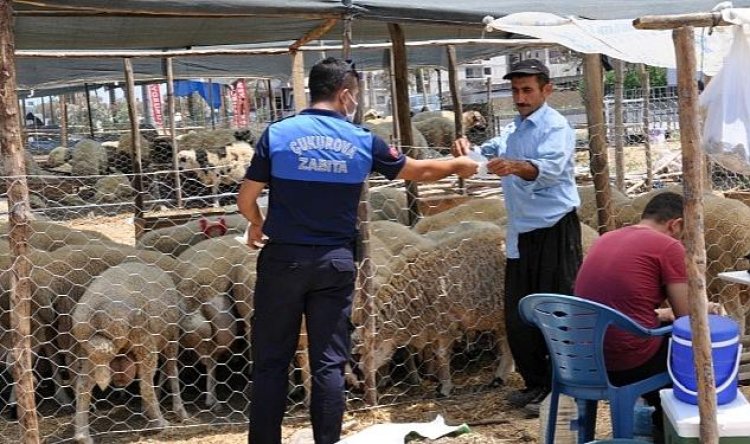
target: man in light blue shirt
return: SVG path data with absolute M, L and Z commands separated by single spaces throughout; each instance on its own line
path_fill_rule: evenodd
M 551 376 L 547 348 L 540 331 L 535 327 L 526 325 L 520 318 L 517 308 L 521 298 L 531 293 L 544 292 L 572 294 L 575 276 L 582 260 L 581 234 L 576 209 L 580 204 L 574 176 L 575 158 L 575 135 L 567 120 L 558 112 L 545 103 L 552 90 L 548 68 L 538 60 L 528 59 L 515 64 L 504 78 L 510 79 L 514 102 L 519 114 L 498 136 L 483 144 L 480 149 L 484 155 L 492 158 L 487 165 L 488 172 L 501 176 L 508 221 L 506 245 L 507 257 L 505 289 L 505 310 L 507 335 L 517 369 L 525 381 L 526 389 L 511 394 L 508 402 L 517 407 L 524 407 L 531 413 L 538 414 L 539 406 L 550 390 Z M 455 142 L 454 155 L 464 154 L 470 149 L 468 141 L 463 137 Z

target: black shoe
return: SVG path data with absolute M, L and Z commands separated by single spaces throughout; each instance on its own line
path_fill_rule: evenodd
M 536 386 L 517 391 L 510 394 L 507 399 L 511 406 L 519 408 L 524 407 L 535 399 L 540 398 L 539 403 L 546 397 L 550 390 L 545 387 L 540 386 Z
M 525 405 L 524 410 L 530 418 L 538 418 L 540 415 L 540 410 L 542 402 L 549 396 L 551 389 L 545 388 L 539 395 L 530 401 Z

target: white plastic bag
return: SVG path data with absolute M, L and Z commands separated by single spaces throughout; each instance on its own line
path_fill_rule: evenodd
M 742 174 L 750 174 L 750 83 L 747 79 L 750 74 L 750 35 L 744 30 L 745 26 L 735 26 L 733 43 L 721 69 L 701 95 L 699 101 L 706 115 L 703 138 L 703 150 L 716 162 L 731 171 Z

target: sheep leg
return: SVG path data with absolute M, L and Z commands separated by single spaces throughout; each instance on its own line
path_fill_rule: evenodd
M 447 344 L 444 340 L 440 340 L 436 346 L 435 353 L 437 368 L 438 379 L 440 382 L 438 386 L 438 397 L 446 397 L 450 396 L 453 386 L 450 371 L 450 350 L 452 349 L 452 345 L 449 340 Z
M 89 414 L 92 391 L 94 384 L 94 380 L 91 375 L 93 371 L 93 365 L 89 360 L 85 358 L 81 360 L 78 377 L 76 379 L 76 402 L 75 429 L 74 440 L 80 444 L 93 444 L 89 429 Z
M 493 380 L 491 384 L 492 387 L 498 387 L 504 385 L 508 375 L 513 371 L 514 364 L 509 345 L 505 336 L 501 336 L 498 342 L 498 346 L 500 355 L 500 361 L 498 366 L 495 371 Z
M 150 353 L 146 350 L 143 350 L 137 360 L 137 371 L 140 382 L 140 392 L 146 416 L 150 421 L 150 425 L 158 429 L 164 428 L 168 425 L 161 413 L 155 391 L 154 382 L 154 378 L 158 361 L 156 353 Z
M 407 381 L 412 385 L 417 386 L 421 386 L 421 379 L 416 361 L 417 358 L 415 353 L 412 353 L 407 349 L 408 356 L 405 363 L 405 367 L 407 371 Z
M 166 361 L 165 366 L 165 370 L 162 374 L 161 379 L 165 375 L 169 383 L 172 394 L 172 404 L 173 410 L 181 422 L 182 421 L 186 420 L 188 417 L 181 395 L 179 384 L 177 360 L 179 348 L 178 342 L 174 341 L 169 341 L 166 348 L 165 353 Z
M 207 375 L 206 390 L 206 406 L 212 407 L 217 404 L 216 389 L 217 384 L 216 377 L 216 364 L 215 360 L 210 357 L 202 357 L 201 360 L 205 366 Z

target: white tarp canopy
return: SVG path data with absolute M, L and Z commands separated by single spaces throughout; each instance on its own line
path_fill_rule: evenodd
M 487 31 L 502 31 L 534 37 L 558 43 L 575 51 L 583 53 L 599 53 L 631 63 L 642 63 L 653 66 L 676 68 L 676 62 L 671 30 L 637 30 L 630 19 L 606 20 L 590 20 L 573 17 L 563 17 L 547 13 L 528 12 L 513 14 L 498 19 L 486 18 Z M 696 49 L 699 69 L 708 75 L 715 75 L 722 65 L 732 41 L 732 27 L 717 27 L 710 31 L 705 29 L 696 33 Z M 750 16 L 750 9 L 723 9 L 722 14 L 725 20 L 737 23 L 747 23 L 743 18 Z

